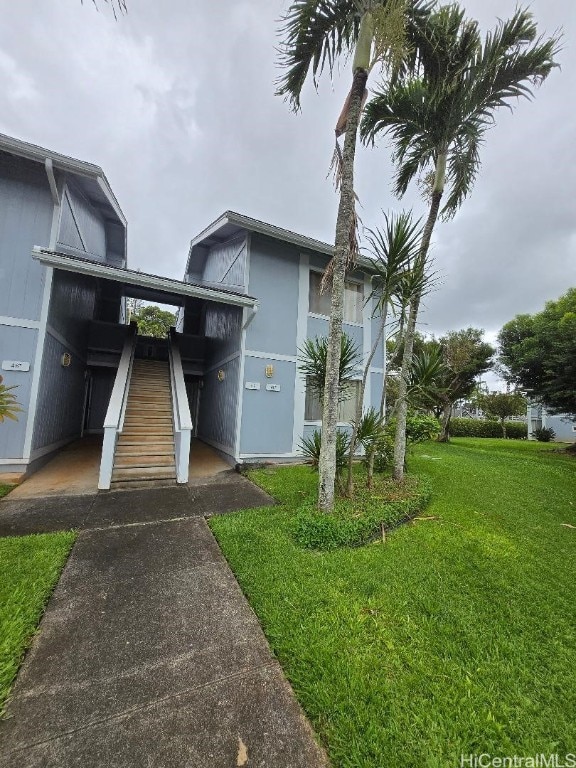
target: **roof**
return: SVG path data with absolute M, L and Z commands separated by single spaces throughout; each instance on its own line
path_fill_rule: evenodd
M 254 218 L 232 211 L 227 211 L 192 239 L 185 273 L 188 273 L 192 252 L 195 247 L 200 245 L 209 247 L 218 243 L 226 241 L 232 238 L 243 230 L 268 236 L 281 241 L 293 244 L 301 248 L 321 253 L 332 257 L 334 250 L 334 246 L 330 244 Z M 371 261 L 361 256 L 357 262 L 360 267 L 371 267 Z
M 61 171 L 70 173 L 90 181 L 90 193 L 92 197 L 100 202 L 106 202 L 112 209 L 122 224 L 126 227 L 126 219 L 103 171 L 99 166 L 70 157 L 0 133 L 0 150 L 21 157 L 44 164 L 46 159 L 50 159 L 54 168 Z
M 121 283 L 127 286 L 131 286 L 159 294 L 154 300 L 161 302 L 169 297 L 188 297 L 243 307 L 255 308 L 258 304 L 257 299 L 231 290 L 208 287 L 197 283 L 185 282 L 173 279 L 93 261 L 83 258 L 41 248 L 36 246 L 33 250 L 33 257 L 46 266 Z

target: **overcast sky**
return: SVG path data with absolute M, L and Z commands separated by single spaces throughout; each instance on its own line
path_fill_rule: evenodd
M 306 88 L 300 114 L 294 115 L 274 90 L 278 20 L 289 3 L 285 0 L 224 0 L 208 4 L 189 0 L 128 0 L 128 14 L 116 21 L 102 0 L 99 13 L 88 0 L 0 0 L 3 22 L 0 31 L 0 131 L 102 166 L 128 220 L 129 266 L 181 278 L 190 239 L 228 208 L 313 237 L 333 242 L 337 200 L 327 173 L 333 148 L 333 128 L 351 79 L 350 68 L 345 64 L 332 86 L 327 78 L 321 79 L 319 92 Z M 502 109 L 482 151 L 483 166 L 474 190 L 453 221 L 436 226 L 433 249 L 442 284 L 426 303 L 423 330 L 438 333 L 471 325 L 484 328 L 491 335 L 518 312 L 534 312 L 576 283 L 576 52 L 576 3 L 572 0 L 539 0 L 530 5 L 543 33 L 564 27 L 564 49 L 560 56 L 562 71 L 554 71 L 531 102 L 519 103 L 513 115 Z M 419 217 L 426 207 L 415 192 L 398 202 L 391 194 L 388 151 L 384 143 L 375 149 L 360 149 L 357 165 L 357 187 L 364 226 L 378 226 L 380 211 L 412 207 Z M 516 0 L 463 0 L 469 14 L 478 18 L 485 29 L 514 11 Z

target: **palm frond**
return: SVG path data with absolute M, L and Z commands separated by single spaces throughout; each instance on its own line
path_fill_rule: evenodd
M 279 47 L 279 64 L 287 71 L 278 81 L 277 94 L 286 97 L 296 112 L 300 107 L 300 95 L 309 71 L 312 70 L 314 84 L 317 85 L 317 77 L 327 68 L 331 76 L 337 59 L 341 54 L 349 54 L 358 32 L 360 14 L 357 2 L 353 0 L 294 0 L 283 18 L 280 34 L 284 37 Z

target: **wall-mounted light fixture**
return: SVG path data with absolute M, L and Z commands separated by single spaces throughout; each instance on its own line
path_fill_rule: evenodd
M 64 367 L 69 367 L 71 363 L 72 359 L 70 352 L 66 352 L 62 354 L 61 359 L 61 365 Z
M 265 376 L 268 378 L 272 378 L 274 374 L 274 366 L 271 364 L 265 366 Z

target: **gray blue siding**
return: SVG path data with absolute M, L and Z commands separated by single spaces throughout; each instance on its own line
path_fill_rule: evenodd
M 235 453 L 236 422 L 238 405 L 238 383 L 240 364 L 239 356 L 204 374 L 203 385 L 200 396 L 198 437 L 233 457 Z M 223 370 L 224 378 L 221 382 L 218 378 L 218 370 Z
M 242 427 L 240 453 L 245 454 L 281 455 L 291 453 L 294 421 L 294 396 L 296 369 L 295 363 L 258 358 L 245 357 L 244 382 L 260 383 L 260 390 L 243 389 Z M 269 364 L 274 366 L 273 378 L 265 378 L 265 367 Z M 280 392 L 266 390 L 267 384 L 280 385 Z
M 224 285 L 236 289 L 245 289 L 246 275 L 247 243 L 247 238 L 243 236 L 212 247 L 208 253 L 202 278 L 204 282 Z
M 82 419 L 85 394 L 85 370 L 90 321 L 94 318 L 97 291 L 96 283 L 93 279 L 67 272 L 55 270 L 53 280 L 42 366 L 32 445 L 33 451 L 80 436 L 82 429 Z M 66 368 L 61 365 L 61 357 L 66 352 L 71 355 L 71 365 Z
M 256 351 L 293 356 L 297 354 L 296 330 L 297 326 L 299 274 L 299 251 L 294 247 L 262 236 L 252 235 L 250 247 L 250 271 L 248 293 L 258 299 L 259 305 L 256 317 L 247 329 L 246 349 Z
M 79 191 L 69 181 L 62 199 L 60 226 L 58 235 L 57 248 L 65 252 L 69 250 L 73 253 L 78 253 L 98 261 L 106 261 L 106 238 L 105 223 L 103 217 Z
M 17 360 L 31 363 L 29 372 L 19 371 L 0 371 L 7 386 L 17 385 L 14 393 L 25 412 L 18 414 L 18 422 L 7 419 L 0 426 L 0 459 L 14 458 L 18 459 L 22 457 L 28 416 L 30 394 L 36 349 L 38 331 L 34 329 L 8 326 L 0 326 L 0 360 Z M 4 468 L 0 464 L 0 472 Z
M 39 320 L 43 293 L 45 269 L 30 256 L 34 245 L 48 247 L 54 207 L 52 202 L 45 171 L 33 163 L 17 163 L 0 152 L 0 316 L 33 320 Z

